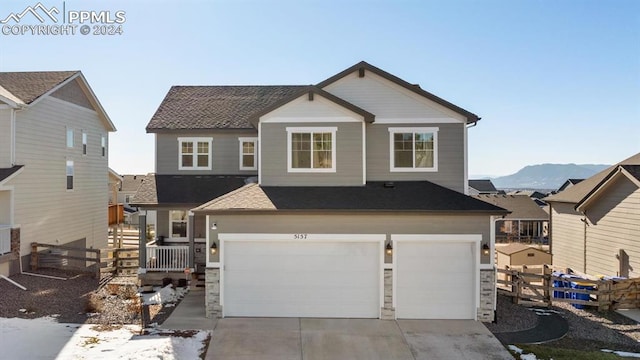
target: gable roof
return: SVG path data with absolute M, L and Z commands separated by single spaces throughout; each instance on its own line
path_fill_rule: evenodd
M 626 177 L 632 181 L 636 186 L 640 188 L 640 165 L 618 165 L 596 186 L 582 199 L 575 205 L 575 209 L 581 211 L 588 206 L 590 202 L 594 201 L 598 194 L 609 187 L 613 183 L 615 179 L 622 177 Z
M 15 166 L 8 168 L 0 168 L 0 184 L 1 184 L 17 174 L 24 166 L 22 165 L 17 165 L 19 166 Z
M 498 191 L 495 187 L 491 180 L 487 179 L 480 179 L 478 180 L 468 180 L 468 182 L 469 186 L 476 190 L 480 192 L 496 192 Z
M 122 180 L 121 185 L 119 190 L 125 192 L 130 192 L 137 191 L 137 190 L 144 180 L 145 179 L 145 175 L 122 175 Z
M 253 129 L 250 119 L 253 115 L 281 100 L 299 92 L 307 86 L 287 85 L 283 86 L 172 86 L 152 117 L 146 128 L 147 132 L 153 133 L 163 130 L 223 129 Z
M 259 118 L 296 99 L 306 94 L 309 94 L 309 100 L 313 99 L 313 94 L 319 95 L 336 104 L 353 112 L 362 116 L 365 121 L 370 123 L 374 121 L 375 115 L 353 104 L 334 95 L 315 86 L 307 86 L 288 97 L 282 99 L 267 107 L 253 115 L 250 119 L 250 121 L 255 128 L 259 120 Z
M 511 211 L 505 218 L 508 219 L 545 220 L 549 220 L 549 215 L 531 198 L 525 195 L 475 195 L 472 197 Z
M 374 211 L 378 212 L 399 211 L 446 213 L 469 213 L 508 214 L 507 210 L 473 198 L 452 190 L 427 181 L 404 181 L 391 184 L 383 182 L 367 182 L 365 186 L 311 187 L 295 187 L 291 186 L 277 187 L 263 187 L 257 184 L 249 184 L 233 192 L 217 198 L 192 210 L 194 211 L 208 212 L 217 211 L 355 211 Z
M 577 184 L 583 181 L 585 179 L 567 179 L 557 190 L 558 192 L 563 191 L 569 187 Z
M 244 176 L 226 175 L 165 175 L 147 174 L 128 205 L 135 206 L 168 206 L 195 207 L 208 201 L 213 197 L 218 197 L 228 193 L 241 187 L 246 184 L 248 177 Z
M 504 246 L 496 246 L 496 251 L 507 255 L 511 255 L 524 251 L 536 251 L 548 254 L 546 251 L 532 247 L 519 243 L 511 243 L 511 244 Z
M 351 74 L 356 71 L 370 71 L 392 82 L 432 101 L 464 116 L 467 118 L 467 123 L 475 123 L 481 119 L 479 116 L 466 110 L 435 95 L 422 89 L 419 85 L 415 85 L 407 82 L 398 77 L 372 65 L 364 61 L 358 63 L 331 77 L 317 84 L 317 87 L 322 88 Z
M 0 85 L 18 99 L 24 104 L 29 104 L 45 94 L 49 92 L 73 76 L 79 73 L 79 71 L 42 71 L 40 72 L 0 72 Z
M 640 165 L 640 152 L 624 160 L 619 163 L 608 168 L 570 187 L 563 191 L 545 198 L 543 199 L 548 202 L 555 202 L 572 203 L 576 204 L 580 202 L 599 186 L 607 177 L 612 175 L 615 170 L 621 165 Z

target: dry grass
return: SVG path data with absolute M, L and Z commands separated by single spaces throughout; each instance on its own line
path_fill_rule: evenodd
M 103 308 L 103 298 L 97 294 L 93 293 L 86 298 L 85 310 L 86 313 L 98 313 L 102 312 Z

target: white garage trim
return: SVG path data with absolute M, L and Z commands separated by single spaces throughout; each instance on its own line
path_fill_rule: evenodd
M 397 249 L 398 242 L 420 242 L 467 243 L 475 243 L 474 249 L 475 261 L 474 268 L 475 270 L 474 279 L 475 277 L 474 286 L 475 307 L 476 311 L 474 317 L 477 320 L 477 310 L 480 305 L 480 293 L 479 289 L 480 283 L 480 260 L 482 235 L 480 234 L 395 234 L 391 234 L 390 237 L 394 249 Z M 395 266 L 393 273 L 393 281 L 392 298 L 393 307 L 397 309 L 397 295 L 398 273 L 395 269 L 397 269 L 397 251 L 393 251 L 392 256 L 392 261 Z
M 379 264 L 378 279 L 379 307 L 378 318 L 380 318 L 382 308 L 384 305 L 384 265 L 386 234 L 318 234 L 296 233 L 275 234 L 271 233 L 218 233 L 220 261 L 220 290 L 219 297 L 222 308 L 222 317 L 225 317 L 224 295 L 225 283 L 225 242 L 291 242 L 310 243 L 317 242 L 368 243 L 378 243 L 379 249 Z

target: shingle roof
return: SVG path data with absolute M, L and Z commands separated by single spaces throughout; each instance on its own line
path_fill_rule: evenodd
M 512 212 L 504 218 L 508 219 L 517 219 L 540 220 L 549 220 L 549 215 L 532 199 L 525 195 L 475 195 L 474 197 L 478 199 L 505 209 L 506 209 Z
M 151 119 L 146 128 L 148 132 L 155 132 L 159 130 L 219 129 L 237 129 L 254 128 L 249 121 L 251 116 L 273 104 L 298 92 L 307 86 L 173 86 L 169 91 Z
M 551 196 L 544 198 L 545 201 L 550 202 L 556 202 L 577 203 L 583 200 L 588 195 L 607 177 L 620 165 L 640 165 L 640 153 L 638 153 L 625 160 L 602 171 L 586 179 L 563 191 Z
M 14 166 L 10 168 L 0 168 L 0 183 L 15 173 L 23 167 L 24 166 L 20 165 L 18 166 Z
M 24 103 L 29 104 L 72 76 L 78 73 L 78 71 L 45 71 L 41 72 L 0 72 L 0 85 Z
M 481 179 L 479 180 L 469 180 L 468 182 L 470 187 L 480 192 L 497 192 L 497 190 L 491 180 L 487 179 Z
M 234 192 L 220 197 L 198 207 L 193 211 L 248 210 L 304 210 L 311 211 L 315 210 L 324 211 L 328 210 L 337 211 L 412 211 L 450 213 L 462 212 L 502 214 L 509 212 L 501 208 L 427 181 L 394 182 L 392 187 L 383 182 L 368 182 L 365 186 L 345 187 L 262 187 L 257 184 L 249 184 Z
M 126 192 L 130 192 L 137 191 L 139 187 L 145 178 L 145 175 L 122 175 L 122 182 L 120 187 L 120 191 Z
M 204 203 L 210 199 L 224 195 L 245 185 L 248 177 L 244 176 L 227 175 L 163 175 L 149 174 L 145 178 L 130 203 L 131 206 L 141 206 L 176 205 L 188 207 L 194 207 Z

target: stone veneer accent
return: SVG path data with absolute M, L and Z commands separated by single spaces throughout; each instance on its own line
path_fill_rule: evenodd
M 216 268 L 205 268 L 205 316 L 208 318 L 218 318 L 222 317 L 222 307 L 220 304 L 220 269 Z
M 20 228 L 12 228 L 10 232 L 10 245 L 11 253 L 15 255 L 17 259 L 19 257 L 20 249 Z
M 495 275 L 495 269 L 480 270 L 480 305 L 477 312 L 477 320 L 483 322 L 490 322 L 494 321 L 494 314 L 495 290 L 496 292 L 495 283 L 496 280 Z
M 384 269 L 384 305 L 381 311 L 381 320 L 395 320 L 395 309 L 393 306 L 393 273 L 391 269 Z

